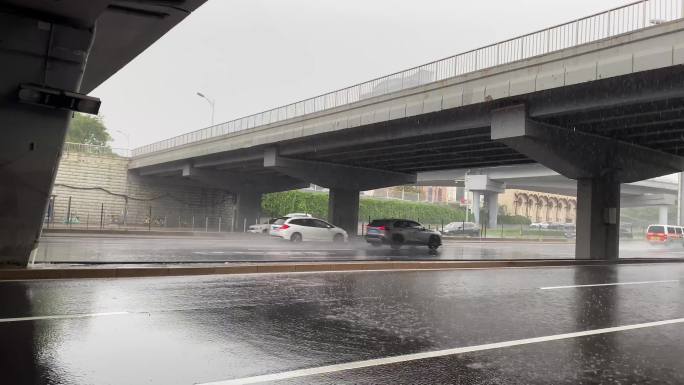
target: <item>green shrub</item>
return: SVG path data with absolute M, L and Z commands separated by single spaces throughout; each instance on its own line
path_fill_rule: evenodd
M 427 224 L 445 224 L 455 221 L 464 221 L 465 213 L 462 208 L 439 204 L 411 202 L 396 200 L 384 200 L 369 198 L 361 198 L 359 206 L 359 220 L 364 222 L 369 219 L 392 218 L 402 218 L 415 220 Z M 265 194 L 262 201 L 263 213 L 271 217 L 278 217 L 291 212 L 304 212 L 320 218 L 327 218 L 328 210 L 328 194 L 319 192 L 288 191 L 282 192 Z
M 517 215 L 499 215 L 498 218 L 498 223 L 501 224 L 517 224 L 530 225 L 532 221 L 528 218 L 523 216 Z

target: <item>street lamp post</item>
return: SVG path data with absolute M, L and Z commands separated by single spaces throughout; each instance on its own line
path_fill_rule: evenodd
M 127 141 L 127 145 L 126 149 L 129 150 L 130 150 L 130 134 L 127 132 L 123 130 L 118 129 L 114 131 L 118 133 L 119 133 L 125 136 Z
M 206 96 L 202 93 L 201 92 L 197 92 L 196 94 L 204 99 L 210 104 L 211 112 L 211 124 L 213 127 L 214 123 L 214 109 L 215 101 Z

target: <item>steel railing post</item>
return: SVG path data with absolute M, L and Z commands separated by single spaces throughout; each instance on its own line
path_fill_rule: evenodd
M 648 0 L 644 0 L 642 4 L 642 28 L 644 28 L 646 27 L 647 17 L 647 6 Z
M 68 201 L 67 214 L 66 223 L 69 228 L 71 227 L 71 210 L 72 198 L 70 195 Z

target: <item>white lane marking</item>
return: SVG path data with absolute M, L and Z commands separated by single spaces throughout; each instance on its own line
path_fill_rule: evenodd
M 0 323 L 17 322 L 39 320 L 69 319 L 84 318 L 106 316 L 118 315 L 131 314 L 128 312 L 104 312 L 100 313 L 80 314 L 53 315 L 47 316 L 18 317 L 16 318 L 1 318 Z
M 195 385 L 239 385 L 252 384 L 324 374 L 333 373 L 343 371 L 426 359 L 479 351 L 503 348 L 559 340 L 609 333 L 680 323 L 684 323 L 684 318 L 674 319 L 591 330 L 516 340 L 457 348 L 374 359 L 302 369 L 283 372 L 214 382 L 199 383 Z
M 598 284 L 577 285 L 557 286 L 541 287 L 538 289 L 545 290 L 562 289 L 575 288 L 592 287 L 611 286 L 634 285 L 650 284 L 659 283 L 666 283 L 681 282 L 678 280 L 660 280 L 656 281 L 648 281 L 626 282 L 621 282 Z

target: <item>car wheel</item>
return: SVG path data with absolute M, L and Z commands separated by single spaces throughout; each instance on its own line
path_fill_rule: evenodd
M 344 236 L 341 234 L 335 234 L 333 238 L 333 242 L 336 243 L 343 243 L 344 241 Z
M 298 243 L 302 242 L 302 235 L 299 233 L 295 233 L 291 235 L 290 240 L 290 241 L 294 243 Z
M 441 243 L 438 237 L 436 236 L 431 236 L 428 243 L 428 248 L 431 250 L 436 250 L 440 247 Z

